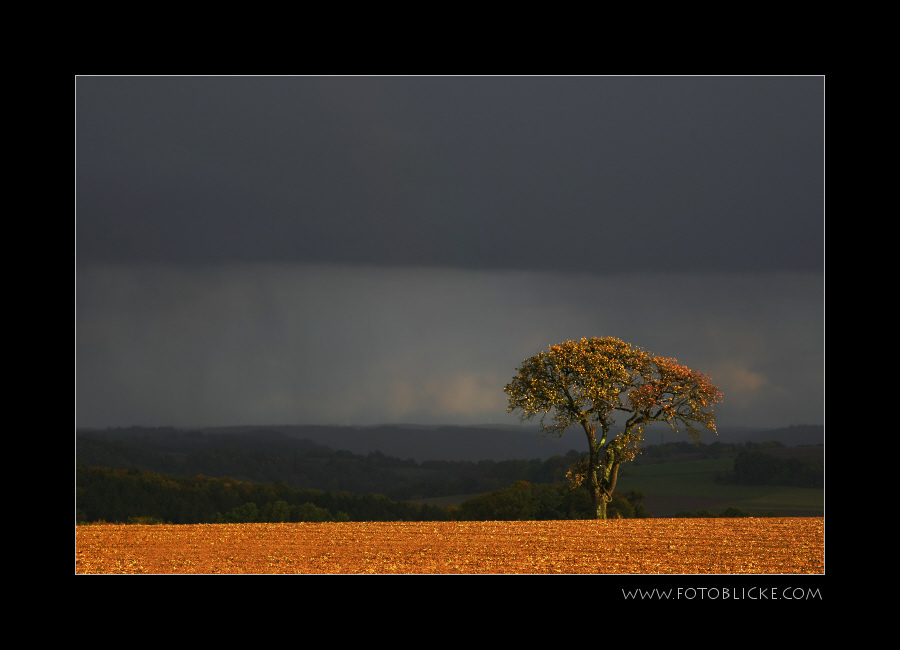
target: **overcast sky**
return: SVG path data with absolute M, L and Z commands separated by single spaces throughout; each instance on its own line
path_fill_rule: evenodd
M 566 339 L 612 335 L 711 375 L 726 397 L 717 410 L 720 425 L 773 427 L 824 422 L 824 79 L 820 77 L 80 77 L 76 79 L 76 417 L 77 426 L 438 423 L 515 423 L 502 390 L 522 360 Z

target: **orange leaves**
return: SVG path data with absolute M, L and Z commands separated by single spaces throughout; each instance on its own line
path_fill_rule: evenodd
M 517 369 L 519 373 L 504 389 L 508 396 L 508 412 L 520 411 L 523 420 L 529 420 L 538 415 L 545 430 L 560 436 L 565 428 L 575 423 L 599 422 L 605 429 L 615 411 L 633 414 L 629 419 L 629 429 L 651 421 L 665 421 L 671 424 L 684 423 L 691 430 L 690 422 L 697 422 L 714 431 L 714 417 L 710 406 L 722 400 L 722 395 L 706 375 L 698 373 L 670 358 L 653 355 L 616 338 L 604 337 L 565 342 L 549 346 L 549 350 L 527 359 Z M 552 412 L 550 425 L 543 419 Z
M 580 424 L 586 434 L 591 451 L 588 463 L 576 465 L 567 476 L 576 485 L 587 485 L 600 515 L 601 490 L 607 501 L 614 491 L 620 463 L 633 460 L 640 449 L 644 427 L 654 421 L 666 422 L 677 432 L 683 425 L 693 441 L 700 441 L 695 422 L 715 433 L 715 417 L 711 406 L 723 397 L 708 377 L 680 364 L 674 359 L 653 355 L 613 337 L 604 337 L 569 341 L 550 346 L 548 351 L 525 360 L 517 370 L 519 374 L 504 388 L 508 396 L 508 412 L 519 411 L 524 422 L 540 415 L 541 430 L 559 438 L 569 426 Z M 628 415 L 623 430 L 617 435 L 611 432 L 617 411 Z
M 665 421 L 683 418 L 707 424 L 708 417 L 713 412 L 703 413 L 705 409 L 722 400 L 722 395 L 716 386 L 712 385 L 708 376 L 696 372 L 672 359 L 657 356 L 652 359 L 650 372 L 642 377 L 643 383 L 635 388 L 629 395 L 629 401 L 635 410 L 652 412 L 651 419 Z
M 687 394 L 701 406 L 706 406 L 722 400 L 722 396 L 717 387 L 712 384 L 709 377 L 678 364 L 677 360 L 660 357 L 656 357 L 652 360 L 656 367 L 656 374 L 660 382 L 665 384 L 673 394 Z

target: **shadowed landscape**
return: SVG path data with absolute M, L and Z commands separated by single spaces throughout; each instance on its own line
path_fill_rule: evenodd
M 365 454 L 335 450 L 302 437 L 305 427 L 295 427 L 292 435 L 280 428 L 260 428 L 234 433 L 135 428 L 79 432 L 76 445 L 78 521 L 124 521 L 146 519 L 199 524 L 254 502 L 259 517 L 277 501 L 313 504 L 328 511 L 331 518 L 352 507 L 329 502 L 328 494 L 382 499 L 376 517 L 391 516 L 403 520 L 464 518 L 543 518 L 556 518 L 589 516 L 579 490 L 572 490 L 565 473 L 584 452 L 575 449 L 544 459 L 423 460 L 387 456 L 376 449 Z M 754 438 L 771 438 L 770 442 L 715 442 L 698 446 L 685 441 L 646 446 L 636 460 L 622 469 L 618 490 L 620 507 L 625 517 L 633 517 L 635 504 L 652 517 L 690 516 L 703 509 L 713 515 L 731 507 L 749 513 L 785 516 L 820 516 L 824 514 L 824 446 L 787 446 L 779 437 L 790 442 L 824 438 L 823 427 L 805 426 L 751 433 Z M 134 481 L 145 473 L 169 477 L 169 489 L 179 492 L 177 477 L 242 482 L 248 491 L 216 505 L 187 508 L 182 497 L 137 496 L 154 484 L 150 477 L 143 488 L 132 487 L 135 503 L 127 503 L 120 488 L 102 494 L 97 484 L 86 485 L 89 467 L 106 468 L 105 481 Z M 540 435 L 533 431 L 512 433 L 502 428 L 477 430 L 483 447 L 467 439 L 469 453 L 492 449 L 512 435 L 539 449 Z M 452 438 L 467 427 L 424 430 L 406 427 L 402 431 L 431 437 L 437 450 L 451 443 L 439 440 L 443 435 Z M 386 427 L 369 430 L 369 446 L 391 440 L 395 428 Z M 483 498 L 464 507 L 465 502 L 496 492 L 500 501 L 489 507 Z M 182 506 L 176 512 L 163 505 L 171 497 Z M 629 492 L 642 495 L 635 503 L 622 500 Z M 399 508 L 389 516 L 384 508 L 388 502 Z M 277 497 L 278 491 L 296 491 L 296 495 Z M 345 436 L 366 434 L 349 427 Z M 352 520 L 365 519 L 363 507 Z M 196 486 L 184 493 L 198 495 Z M 259 486 L 255 497 L 250 486 Z
M 75 77 L 75 470 L 76 572 L 559 572 L 821 572 L 823 551 L 825 378 L 824 339 L 824 76 L 196 76 L 80 75 Z M 365 554 L 330 554 L 322 539 L 367 537 Z M 490 554 L 491 535 L 501 536 L 509 549 L 527 540 L 529 553 Z M 610 545 L 602 558 L 588 550 L 598 534 Z M 715 537 L 721 554 L 700 547 L 704 530 Z M 466 567 L 465 547 L 486 549 Z M 618 546 L 609 531 L 628 533 L 630 545 Z M 566 555 L 566 538 L 584 545 Z

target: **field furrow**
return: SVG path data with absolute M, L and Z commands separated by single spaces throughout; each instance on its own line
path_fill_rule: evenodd
M 803 518 L 657 519 L 590 521 L 466 522 L 418 522 L 171 525 L 117 525 L 77 526 L 76 531 L 76 574 L 268 573 L 385 574 L 503 574 L 570 573 L 639 574 L 820 574 L 824 572 L 824 520 L 820 517 Z

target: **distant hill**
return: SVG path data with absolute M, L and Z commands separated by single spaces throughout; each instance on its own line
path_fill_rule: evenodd
M 545 460 L 556 455 L 564 455 L 571 449 L 587 452 L 587 444 L 583 433 L 574 429 L 567 431 L 561 439 L 544 438 L 536 426 L 483 425 L 467 426 L 388 425 L 365 427 L 309 425 L 287 425 L 283 426 L 270 426 L 220 427 L 202 429 L 207 433 L 244 433 L 252 431 L 269 430 L 281 432 L 293 438 L 306 439 L 334 449 L 343 449 L 363 455 L 377 450 L 389 456 L 421 462 L 428 460 L 483 460 L 538 459 Z M 777 440 L 788 446 L 824 443 L 824 425 L 799 425 L 784 428 L 765 430 L 743 427 L 725 427 L 719 429 L 719 436 L 704 436 L 704 442 L 759 442 Z M 645 436 L 647 445 L 688 439 L 685 434 L 675 435 L 665 424 L 649 430 Z
M 557 455 L 565 455 L 568 450 L 586 448 L 583 434 L 579 437 L 575 431 L 561 439 L 543 438 L 536 427 L 491 425 L 453 426 L 389 425 L 366 427 L 305 425 L 301 426 L 203 428 L 204 433 L 239 433 L 269 429 L 284 433 L 293 438 L 307 439 L 334 449 L 342 449 L 363 455 L 377 450 L 388 456 L 404 459 L 412 458 L 417 462 L 428 460 L 462 460 L 466 461 L 524 459 L 540 458 L 544 460 Z
M 802 445 L 811 445 L 824 444 L 825 440 L 825 429 L 824 425 L 793 425 L 788 427 L 757 432 L 751 435 L 747 440 L 754 442 L 763 442 L 771 440 L 777 440 L 790 447 Z
M 586 443 L 582 431 L 570 430 L 560 440 L 542 439 L 537 429 L 527 427 L 386 425 L 374 427 L 291 426 L 214 428 L 203 431 L 139 427 L 78 431 L 76 438 L 76 464 L 78 468 L 105 467 L 133 472 L 148 471 L 185 477 L 201 475 L 257 483 L 283 482 L 294 489 L 352 492 L 358 494 L 382 494 L 399 501 L 480 494 L 497 490 L 522 480 L 536 484 L 564 482 L 567 469 L 585 452 Z M 817 459 L 824 456 L 823 446 L 775 446 L 760 444 L 775 439 L 783 445 L 815 445 L 824 438 L 824 426 L 803 426 L 766 430 L 723 430 L 718 437 L 706 436 L 702 447 L 693 447 L 687 437 L 660 428 L 648 433 L 643 455 L 624 469 L 620 479 L 625 482 L 632 473 L 673 471 L 680 477 L 688 461 L 717 464 L 714 472 L 728 472 L 739 452 L 758 449 L 781 461 Z M 672 485 L 632 486 L 651 497 L 671 493 Z M 717 492 L 724 488 L 712 484 L 714 473 L 704 470 L 707 487 Z M 678 504 L 679 509 L 709 508 L 709 504 Z

